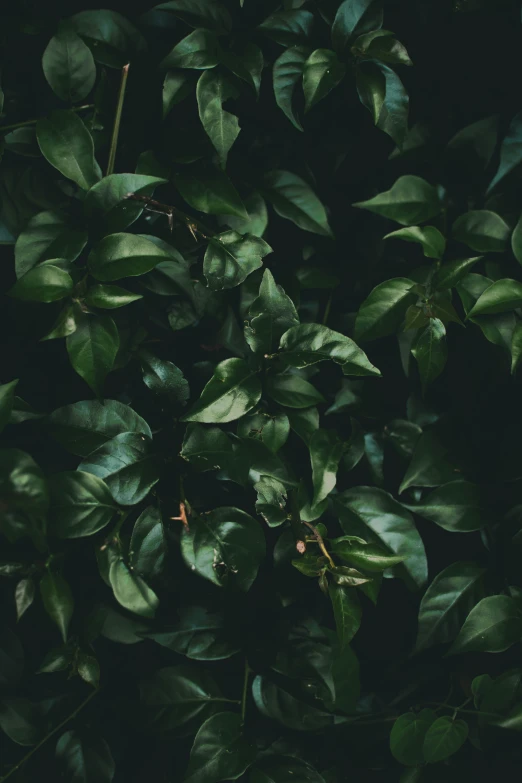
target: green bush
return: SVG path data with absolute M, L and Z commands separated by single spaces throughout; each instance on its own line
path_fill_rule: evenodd
M 519 779 L 522 757 L 522 571 L 522 470 L 519 363 L 522 355 L 522 116 L 519 97 L 520 5 L 509 0 L 221 0 L 171 0 L 155 7 L 91 10 L 81 3 L 45 8 L 27 1 L 2 16 L 0 239 L 3 245 L 0 490 L 2 621 L 0 636 L 0 780 L 69 782 L 314 783 Z

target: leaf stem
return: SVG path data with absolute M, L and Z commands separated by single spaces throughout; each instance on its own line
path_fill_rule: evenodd
M 248 688 L 249 678 L 251 670 L 248 663 L 248 659 L 245 659 L 243 686 L 241 704 L 241 721 L 243 725 L 245 721 L 246 710 L 248 695 Z
M 122 69 L 121 79 L 115 116 L 107 166 L 106 175 L 108 176 L 113 173 L 115 164 L 116 153 L 118 142 L 121 119 L 124 101 L 125 97 L 126 87 L 130 63 L 127 63 Z
M 431 706 L 435 706 L 441 708 L 445 708 L 449 710 L 454 710 L 455 713 L 460 713 L 470 715 L 480 716 L 480 715 L 498 719 L 506 717 L 497 713 L 481 711 L 482 710 L 472 710 L 464 709 L 461 707 L 454 707 L 450 705 L 444 703 L 434 702 L 425 703 Z M 469 699 L 463 704 L 467 704 L 472 699 Z
M 3 783 L 12 775 L 34 754 L 53 736 L 61 730 L 70 720 L 74 719 L 85 706 L 98 694 L 99 691 L 98 687 L 90 692 L 88 696 L 83 700 L 79 706 L 54 728 L 38 743 L 5 775 L 0 779 L 0 783 Z
M 0 133 L 4 133 L 13 130 L 23 127 L 34 125 L 38 122 L 39 118 L 36 118 L 0 127 Z M 90 109 L 96 106 L 93 104 L 87 104 L 71 109 L 75 112 L 78 112 Z
M 330 567 L 335 568 L 335 563 L 327 550 L 322 537 L 317 528 L 310 523 L 303 520 L 301 522 L 311 529 L 318 544 L 325 557 L 326 557 L 330 565 Z

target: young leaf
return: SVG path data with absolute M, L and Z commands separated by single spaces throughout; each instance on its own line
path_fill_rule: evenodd
M 93 56 L 89 48 L 77 34 L 68 25 L 61 25 L 56 33 L 51 39 L 44 52 L 42 60 L 43 72 L 48 83 L 56 95 L 62 100 L 69 103 L 76 103 L 86 98 L 93 88 L 96 78 L 96 68 Z
M 349 338 L 322 325 L 316 324 L 303 324 L 292 327 L 281 336 L 279 356 L 286 366 L 304 368 L 322 361 L 330 359 L 341 365 L 344 375 L 367 376 L 380 376 L 380 371 L 370 363 L 365 353 Z
M 215 291 L 235 287 L 241 284 L 249 274 L 262 266 L 262 259 L 272 251 L 271 247 L 260 237 L 247 234 L 243 236 L 235 231 L 228 231 L 212 237 L 205 253 L 203 269 L 209 288 Z
M 446 241 L 444 237 L 437 228 L 430 226 L 418 227 L 420 226 L 411 226 L 387 234 L 384 239 L 391 238 L 402 239 L 409 242 L 417 243 L 421 245 L 425 256 L 430 258 L 441 259 L 444 253 Z
M 440 375 L 444 368 L 447 359 L 446 330 L 442 321 L 438 318 L 430 318 L 427 325 L 420 331 L 412 347 L 411 351 L 417 362 L 422 383 L 425 388 Z
M 287 171 L 272 171 L 265 175 L 263 191 L 267 199 L 273 206 L 278 215 L 292 221 L 300 228 L 307 231 L 331 238 L 333 235 L 328 222 L 326 211 L 322 203 L 307 183 L 296 175 Z
M 241 716 L 230 712 L 223 712 L 212 716 L 205 721 L 197 733 L 191 750 L 189 763 L 184 779 L 184 783 L 217 783 L 224 780 L 234 780 L 242 775 L 253 762 L 258 752 L 247 740 L 243 735 Z
M 465 742 L 469 732 L 468 725 L 465 721 L 458 719 L 453 719 L 448 716 L 441 716 L 434 721 L 429 728 L 424 738 L 423 745 L 423 752 L 425 761 L 429 763 L 436 763 L 444 760 L 455 754 Z
M 202 125 L 218 154 L 221 167 L 225 170 L 228 153 L 240 132 L 238 117 L 223 109 L 223 103 L 229 99 L 238 97 L 239 93 L 237 89 L 221 72 L 206 71 L 199 78 L 196 92 L 199 114 Z
M 294 111 L 293 104 L 293 99 L 296 86 L 302 78 L 305 64 L 310 54 L 310 47 L 295 45 L 283 52 L 275 62 L 273 68 L 273 86 L 276 103 L 297 130 L 304 131 L 302 126 Z
M 76 331 L 66 338 L 67 349 L 72 367 L 86 382 L 97 396 L 101 397 L 104 382 L 107 375 L 113 368 L 120 341 L 117 328 L 113 320 L 108 316 L 98 316 L 86 315 L 78 321 Z
M 254 407 L 261 397 L 261 384 L 257 376 L 242 359 L 232 358 L 221 362 L 216 368 L 214 374 L 203 390 L 199 400 L 194 404 L 189 412 L 182 417 L 182 421 L 193 421 L 205 423 L 224 423 L 238 419 Z
M 363 208 L 404 225 L 411 225 L 428 220 L 440 213 L 442 206 L 436 189 L 422 178 L 412 175 L 405 175 L 398 178 L 390 190 L 381 193 L 367 201 L 356 203 L 352 206 Z
M 305 111 L 306 113 L 340 83 L 346 72 L 346 66 L 338 60 L 336 55 L 333 51 L 326 49 L 316 49 L 308 58 L 304 64 L 303 73 L 303 87 L 305 99 Z
M 339 585 L 334 582 L 329 585 L 329 594 L 332 604 L 337 633 L 341 648 L 346 647 L 353 638 L 359 629 L 361 620 L 362 613 L 357 594 L 355 590 L 345 586 Z
M 39 145 L 42 153 L 49 163 L 67 178 L 73 180 L 82 190 L 88 190 L 101 179 L 101 170 L 94 156 L 94 145 L 92 137 L 87 128 L 77 114 L 71 111 L 63 110 L 54 110 L 48 117 L 39 119 L 36 125 L 36 132 Z
M 471 652 L 487 652 L 492 653 L 505 651 L 513 644 L 519 641 L 522 635 L 522 617 L 517 604 L 512 597 L 502 595 L 497 595 L 484 598 L 473 608 L 467 617 L 458 635 L 449 651 L 448 655 L 461 654 Z
M 48 615 L 58 627 L 65 643 L 67 640 L 69 624 L 73 613 L 74 605 L 74 600 L 69 585 L 62 575 L 47 568 L 40 581 L 40 591 L 44 607 Z

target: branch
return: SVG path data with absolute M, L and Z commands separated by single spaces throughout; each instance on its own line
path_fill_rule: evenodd
M 127 80 L 130 64 L 128 62 L 122 69 L 121 79 L 115 116 L 110 148 L 109 152 L 109 156 L 106 174 L 108 176 L 112 174 L 114 170 L 116 153 L 118 142 L 121 119 L 126 89 Z
M 195 240 L 197 240 L 197 234 L 206 240 L 210 240 L 213 232 L 200 222 L 198 223 L 191 217 L 176 207 L 164 204 L 147 196 L 134 193 L 127 193 L 126 198 L 142 202 L 144 206 L 142 207 L 147 211 L 165 215 L 167 217 L 170 230 L 172 233 L 174 218 L 182 223 L 188 228 Z
M 302 523 L 311 529 L 318 544 L 321 550 L 327 559 L 331 567 L 333 568 L 335 567 L 335 563 L 328 552 L 325 545 L 322 537 L 317 528 L 310 523 L 303 520 L 302 519 Z

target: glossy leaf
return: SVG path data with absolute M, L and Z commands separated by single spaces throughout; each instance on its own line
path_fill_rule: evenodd
M 403 225 L 410 225 L 428 220 L 441 212 L 441 204 L 436 189 L 422 178 L 412 175 L 400 176 L 390 190 L 379 194 L 367 201 L 355 203 L 353 206 L 365 209 L 397 222 Z
M 163 60 L 160 67 L 163 69 L 182 68 L 191 68 L 199 70 L 204 70 L 209 68 L 213 68 L 220 62 L 219 44 L 218 39 L 215 33 L 209 30 L 203 29 L 196 29 L 185 38 L 180 41 Z
M 310 54 L 310 47 L 295 44 L 282 53 L 275 62 L 273 68 L 273 87 L 276 103 L 297 130 L 304 130 L 293 108 L 295 88 L 302 78 L 305 64 Z
M 192 167 L 188 172 L 179 173 L 174 177 L 174 182 L 181 195 L 191 207 L 204 213 L 220 215 L 230 215 L 248 219 L 248 214 L 242 201 L 230 180 L 219 170 L 205 167 L 201 168 Z
M 256 373 L 249 369 L 248 365 L 241 359 L 227 359 L 219 364 L 216 368 L 214 374 L 203 390 L 199 399 L 192 407 L 188 413 L 184 415 L 183 420 L 207 423 L 224 423 L 238 419 L 254 407 L 261 397 L 261 385 Z
M 292 221 L 301 229 L 324 236 L 333 237 L 328 221 L 326 211 L 322 203 L 314 192 L 306 182 L 298 176 L 288 171 L 276 170 L 265 175 L 263 189 L 267 199 L 273 206 L 278 215 Z
M 310 37 L 313 28 L 314 20 L 314 16 L 310 11 L 302 9 L 289 9 L 287 10 L 277 11 L 267 18 L 258 28 L 258 29 L 278 43 L 289 48 L 297 46 L 307 41 Z
M 56 746 L 56 757 L 58 768 L 67 779 L 80 783 L 112 783 L 116 767 L 109 746 L 103 737 L 91 732 L 85 732 L 79 733 L 73 730 L 68 730 L 60 736 Z
M 67 337 L 66 342 L 70 361 L 73 368 L 86 382 L 97 395 L 101 396 L 104 382 L 107 375 L 113 368 L 120 341 L 116 325 L 109 316 L 85 316 L 77 322 L 75 332 Z
M 432 284 L 435 289 L 440 290 L 444 290 L 455 286 L 467 275 L 475 264 L 482 259 L 480 257 L 456 260 L 443 264 L 435 273 L 432 279 Z
M 494 212 L 486 210 L 474 210 L 466 213 L 457 219 L 453 225 L 452 232 L 455 239 L 466 244 L 472 249 L 478 252 L 502 252 L 507 249 L 510 232 L 509 227 L 501 217 Z
M 361 103 L 370 111 L 375 125 L 392 139 L 400 150 L 406 143 L 408 131 L 409 103 L 409 96 L 401 80 L 395 71 L 386 65 L 376 61 L 365 61 L 358 66 L 356 77 L 357 90 Z M 407 222 L 416 222 L 415 219 Z M 403 222 L 394 217 L 399 222 Z
M 113 517 L 116 510 L 115 503 L 105 482 L 98 477 L 90 473 L 79 470 L 53 475 L 50 480 L 51 505 L 52 513 L 50 524 L 53 535 L 62 538 L 74 538 L 92 535 L 107 525 Z
M 221 712 L 207 719 L 200 728 L 194 740 L 186 773 L 184 779 L 185 783 L 217 783 L 224 780 L 234 780 L 241 776 L 254 761 L 256 754 L 256 749 L 243 737 L 242 723 L 240 715 L 228 712 Z
M 114 281 L 122 278 L 142 275 L 152 270 L 158 263 L 170 259 L 169 254 L 152 242 L 141 236 L 124 233 L 116 233 L 105 237 L 90 253 L 88 262 L 91 274 L 97 279 L 103 281 Z
M 387 30 L 380 29 L 365 33 L 357 38 L 354 42 L 351 51 L 358 56 L 362 56 L 367 57 L 387 63 L 393 64 L 414 65 L 410 59 L 407 51 L 403 44 L 394 37 L 393 33 Z
M 236 88 L 223 74 L 207 71 L 202 74 L 198 81 L 196 94 L 200 119 L 203 126 L 218 154 L 221 167 L 225 169 L 228 153 L 240 132 L 238 117 L 223 109 L 223 103 L 229 99 L 238 97 L 238 92 Z
M 306 113 L 337 86 L 343 78 L 346 72 L 345 65 L 338 60 L 336 55 L 333 51 L 326 49 L 317 49 L 309 56 L 304 64 L 303 71 L 303 87 L 305 99 L 305 111 Z
M 495 174 L 488 187 L 488 191 L 493 190 L 504 178 L 508 174 L 522 161 L 522 113 L 518 113 L 512 120 L 507 133 L 501 145 L 499 166 Z
M 446 330 L 442 321 L 438 318 L 430 318 L 427 325 L 420 331 L 411 350 L 413 355 L 417 362 L 422 383 L 425 388 L 428 385 L 441 374 L 445 366 L 447 359 Z
M 269 245 L 259 237 L 247 234 L 243 236 L 235 231 L 227 231 L 213 237 L 206 250 L 204 261 L 204 273 L 210 290 L 219 290 L 235 287 L 242 283 L 248 275 L 262 266 L 263 258 L 273 251 Z
M 9 295 L 16 299 L 27 301 L 53 302 L 62 299 L 73 290 L 73 280 L 67 272 L 57 266 L 48 263 L 31 269 L 22 276 L 9 291 Z
M 104 285 L 93 285 L 87 292 L 85 298 L 85 303 L 90 307 L 102 309 L 115 309 L 126 305 L 143 298 L 141 294 L 132 293 L 118 286 Z
M 135 614 L 147 618 L 153 618 L 159 606 L 159 600 L 157 595 L 142 578 L 132 570 L 119 553 L 112 553 L 110 557 L 110 564 L 108 574 L 108 580 L 115 598 L 122 607 Z
M 401 239 L 410 242 L 421 244 L 425 256 L 430 258 L 441 259 L 445 249 L 446 242 L 444 237 L 437 228 L 430 226 L 418 227 L 420 226 L 412 226 L 392 232 L 386 235 L 384 239 L 390 238 Z
M 380 371 L 370 363 L 365 353 L 349 338 L 322 325 L 316 324 L 303 324 L 292 327 L 281 336 L 279 356 L 286 365 L 291 367 L 304 368 L 319 362 L 330 359 L 341 365 L 344 375 L 369 376 L 380 376 Z
M 64 642 L 67 640 L 69 624 L 74 610 L 74 601 L 71 590 L 68 583 L 61 574 L 47 569 L 40 581 L 40 592 L 45 610 L 49 616 L 59 629 Z
M 344 448 L 344 444 L 333 430 L 318 429 L 312 436 L 309 443 L 312 471 L 312 478 L 314 491 L 312 505 L 316 506 L 326 499 L 335 486 L 337 472 Z
M 128 200 L 128 194 L 132 193 L 144 196 L 152 196 L 156 187 L 165 182 L 162 178 L 148 175 L 126 173 L 128 174 L 112 174 L 105 177 L 91 188 L 86 195 L 84 204 L 86 215 L 96 222 L 96 227 L 101 235 L 123 231 L 141 215 L 143 210 L 143 204 L 138 201 Z
M 409 766 L 415 766 L 424 762 L 423 743 L 429 729 L 436 719 L 436 713 L 430 709 L 424 709 L 417 713 L 409 712 L 400 716 L 393 725 L 390 737 L 390 748 L 393 755 L 400 763 Z
M 465 742 L 468 736 L 468 724 L 464 721 L 460 719 L 453 719 L 448 716 L 441 716 L 434 721 L 429 728 L 424 738 L 423 747 L 424 758 L 429 763 L 434 763 L 442 761 L 448 758 L 458 751 Z
M 155 671 L 150 677 L 140 683 L 140 693 L 147 723 L 156 731 L 170 731 L 199 716 L 207 716 L 222 700 L 220 690 L 211 675 L 204 669 L 189 665 L 182 665 L 163 668 Z
M 506 279 L 502 279 L 494 282 L 484 290 L 468 313 L 468 317 L 480 315 L 500 313 L 512 310 L 521 306 L 522 302 L 522 284 L 516 280 Z
M 332 582 L 329 586 L 329 594 L 332 604 L 337 633 L 341 647 L 342 648 L 348 645 L 359 629 L 362 615 L 358 597 L 355 590 L 349 588 Z
M 408 307 L 417 300 L 417 295 L 414 291 L 415 282 L 407 278 L 396 278 L 384 282 L 375 287 L 361 305 L 355 321 L 354 335 L 356 340 L 370 340 L 389 335 L 398 330 L 403 320 Z
M 278 404 L 294 409 L 305 409 L 324 401 L 324 397 L 315 389 L 315 387 L 299 375 L 289 374 L 283 374 L 269 376 L 266 385 L 267 392 Z
M 166 360 L 161 360 L 146 350 L 141 350 L 139 355 L 142 369 L 144 383 L 153 393 L 162 397 L 166 398 L 169 403 L 174 404 L 185 404 L 189 397 L 189 388 L 188 383 L 179 368 L 171 362 Z
M 448 654 L 451 655 L 472 652 L 503 652 L 522 637 L 522 616 L 515 601 L 507 595 L 497 595 L 484 598 L 471 610 L 463 625 Z
M 61 213 L 52 211 L 43 211 L 36 214 L 31 219 L 17 239 L 15 247 L 15 263 L 17 279 L 21 277 L 27 272 L 41 262 L 59 258 L 74 262 L 84 248 L 87 241 L 87 232 L 67 216 Z
M 333 553 L 345 561 L 359 568 L 373 572 L 380 572 L 397 565 L 407 559 L 402 555 L 394 555 L 389 553 L 385 548 L 373 543 L 368 543 L 363 539 L 356 536 L 342 536 L 331 541 Z
M 144 53 L 146 49 L 146 41 L 134 25 L 124 15 L 112 10 L 84 10 L 74 15 L 68 20 L 77 32 L 86 42 L 90 47 L 97 62 L 112 68 L 121 68 L 133 58 Z
M 366 11 L 367 11 L 374 0 L 344 0 L 340 5 L 334 19 L 331 34 L 334 47 L 337 51 L 342 51 L 347 45 Z
M 88 190 L 101 179 L 101 170 L 94 156 L 94 146 L 92 137 L 87 128 L 82 121 L 74 112 L 65 110 L 54 110 L 48 117 L 39 119 L 36 125 L 37 140 L 42 153 L 49 163 L 68 179 L 72 179 L 82 190 Z
M 468 481 L 456 480 L 435 489 L 422 499 L 420 503 L 409 507 L 416 513 L 434 522 L 444 529 L 454 532 L 471 532 L 480 529 L 488 524 L 489 517 L 482 501 L 480 487 Z
M 92 91 L 96 77 L 96 68 L 93 56 L 89 48 L 77 34 L 70 27 L 62 26 L 50 40 L 43 54 L 42 63 L 45 78 L 57 96 L 65 102 L 74 103 L 81 101 Z
M 202 606 L 195 605 L 181 608 L 179 620 L 174 627 L 168 630 L 149 633 L 147 637 L 167 648 L 192 660 L 205 661 L 222 660 L 230 657 L 237 652 L 238 648 L 234 641 L 230 639 L 223 616 L 217 612 L 213 612 Z

